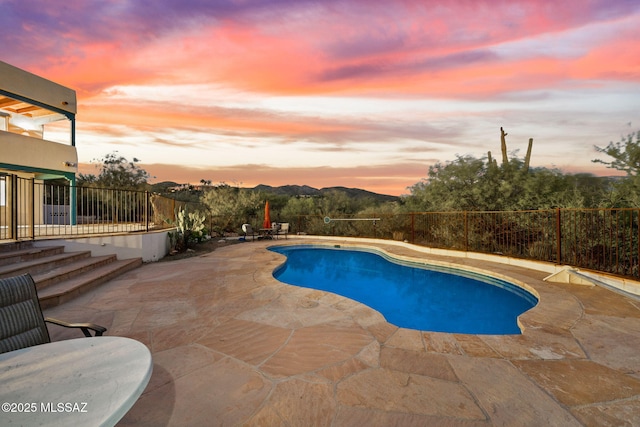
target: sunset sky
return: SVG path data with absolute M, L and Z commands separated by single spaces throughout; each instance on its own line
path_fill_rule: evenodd
M 455 155 L 500 156 L 500 126 L 506 128 L 508 148 L 523 158 L 529 138 L 534 138 L 532 166 L 556 167 L 566 172 L 588 172 L 608 176 L 612 171 L 590 161 L 603 156 L 594 150 L 640 128 L 640 1 L 636 0 L 456 0 L 320 0 L 143 0 L 68 1 L 0 0 L 0 59 L 78 91 L 77 146 L 82 172 L 97 173 L 90 162 L 114 151 L 129 159 L 138 158 L 155 181 L 198 182 L 202 179 L 251 187 L 259 184 L 357 187 L 398 196 L 427 175 L 429 165 L 455 159 Z

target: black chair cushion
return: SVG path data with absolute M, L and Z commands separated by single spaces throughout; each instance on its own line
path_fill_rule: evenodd
M 29 274 L 7 278 L 0 278 L 0 353 L 50 342 L 48 331 L 41 310 L 34 281 Z

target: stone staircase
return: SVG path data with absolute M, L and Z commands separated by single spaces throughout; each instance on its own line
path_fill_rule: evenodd
M 91 289 L 125 272 L 138 267 L 143 263 L 141 258 L 120 260 L 114 255 L 98 256 L 92 257 L 90 251 L 70 252 L 65 252 L 63 246 L 40 247 L 34 247 L 31 242 L 14 242 L 0 245 L 0 278 L 30 273 L 36 284 L 41 305 L 43 309 L 55 306 L 74 298 Z

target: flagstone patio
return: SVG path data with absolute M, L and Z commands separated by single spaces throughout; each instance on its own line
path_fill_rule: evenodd
M 295 237 L 284 241 L 260 241 L 231 245 L 199 257 L 144 265 L 68 303 L 45 311 L 45 315 L 76 321 L 91 321 L 108 327 L 107 335 L 129 336 L 146 344 L 153 353 L 154 371 L 147 389 L 119 425 L 154 426 L 164 425 L 279 426 L 441 426 L 640 425 L 640 302 L 602 288 L 548 283 L 542 280 L 548 273 L 488 262 L 428 255 L 395 245 L 375 244 L 392 253 L 459 264 L 493 271 L 529 285 L 539 294 L 540 304 L 519 318 L 525 329 L 522 335 L 495 336 L 434 333 L 398 328 L 386 322 L 382 315 L 360 303 L 329 293 L 282 284 L 271 276 L 273 269 L 284 261 L 283 256 L 264 249 L 275 243 L 296 243 Z M 50 327 L 53 341 L 74 337 L 73 332 Z

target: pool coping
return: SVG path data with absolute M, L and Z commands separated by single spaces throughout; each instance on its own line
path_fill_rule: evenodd
M 517 317 L 517 325 L 523 332 L 527 324 L 522 322 L 521 318 L 534 309 L 540 304 L 540 295 L 536 289 L 525 282 L 494 271 L 472 266 L 462 266 L 454 262 L 421 258 L 415 256 L 401 255 L 395 254 L 383 248 L 373 245 L 348 241 L 348 243 L 339 244 L 321 243 L 288 243 L 282 244 L 278 243 L 265 247 L 269 249 L 276 247 L 291 246 L 295 246 L 315 248 L 361 249 L 367 252 L 379 255 L 391 262 L 398 261 L 398 264 L 419 268 L 424 268 L 429 269 L 430 266 L 439 267 L 445 270 L 454 270 L 451 274 L 455 274 L 481 281 L 483 279 L 472 276 L 467 276 L 464 272 L 470 272 L 480 276 L 486 276 L 500 280 L 519 288 L 531 294 L 537 300 L 535 305 Z M 513 335 L 511 334 L 483 334 L 465 333 L 468 335 Z M 274 273 L 283 266 L 285 261 L 273 270 Z M 423 332 L 436 332 L 427 330 L 417 329 Z M 352 300 L 365 305 L 367 305 L 357 300 Z M 450 333 L 452 332 L 438 331 L 444 333 Z M 342 295 L 340 295 L 345 298 L 350 298 Z M 383 317 L 385 316 L 379 312 Z
M 570 338 L 572 329 L 584 315 L 584 307 L 568 290 L 574 288 L 601 288 L 625 297 L 625 295 L 610 287 L 600 286 L 595 282 L 558 282 L 546 281 L 550 276 L 567 268 L 568 266 L 495 255 L 430 248 L 399 241 L 365 238 L 302 235 L 292 237 L 284 241 L 271 241 L 265 248 L 278 245 L 289 245 L 312 244 L 325 245 L 338 244 L 345 247 L 349 246 L 371 248 L 398 259 L 404 259 L 414 262 L 426 262 L 458 269 L 469 269 L 519 285 L 536 296 L 539 304 L 517 317 L 522 334 L 510 335 L 454 334 L 445 332 L 423 331 L 415 330 L 423 335 L 446 334 L 457 336 L 476 336 L 487 337 L 498 346 L 511 342 L 513 337 L 536 340 L 540 339 L 540 333 Z M 561 359 L 568 355 L 574 357 L 581 352 L 561 348 L 554 350 L 540 350 L 545 358 Z M 271 252 L 282 257 L 277 266 L 269 270 L 270 274 L 286 260 L 283 255 Z M 379 314 L 384 318 L 378 311 L 354 300 L 350 300 Z M 414 330 L 395 326 L 389 323 L 393 327 L 408 331 Z M 514 275 L 514 271 L 523 271 L 528 273 Z M 558 292 L 558 286 L 567 287 L 562 292 Z M 271 276 L 272 281 L 281 283 Z

